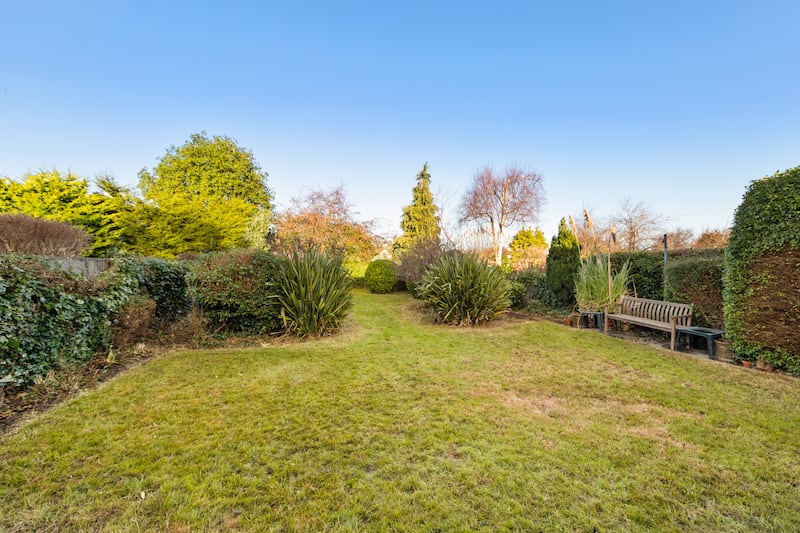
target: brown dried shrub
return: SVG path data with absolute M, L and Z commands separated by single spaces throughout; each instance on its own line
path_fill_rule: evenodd
M 67 223 L 31 217 L 23 214 L 0 215 L 0 251 L 7 253 L 30 254 L 65 257 L 80 255 L 87 249 L 92 240 L 85 230 Z

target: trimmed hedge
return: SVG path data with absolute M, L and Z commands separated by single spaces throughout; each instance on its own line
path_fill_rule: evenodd
M 666 276 L 667 284 L 665 297 L 669 301 L 694 304 L 694 323 L 698 325 L 720 329 L 724 328 L 723 305 L 722 293 L 723 289 L 724 251 L 712 249 L 682 254 L 668 261 Z
M 730 339 L 734 358 L 753 361 L 760 358 L 773 365 L 800 376 L 800 337 L 796 334 L 800 328 L 800 212 L 800 166 L 752 182 L 735 214 L 726 256 L 726 266 L 724 282 L 724 300 L 726 335 Z
M 276 299 L 278 294 L 278 283 L 286 260 L 276 255 L 267 252 L 248 250 L 238 250 L 209 255 L 199 261 L 189 277 L 189 283 L 197 305 L 209 322 L 210 326 L 216 330 L 254 334 L 275 332 L 281 330 L 280 305 Z
M 139 292 L 139 283 L 136 269 L 123 266 L 113 267 L 101 276 L 92 280 L 86 280 L 65 272 L 51 269 L 43 260 L 30 257 L 0 256 L 0 365 L 0 381 L 6 384 L 25 385 L 59 367 L 72 365 L 87 360 L 97 351 L 107 348 L 111 332 L 111 317 Z
M 545 272 L 535 267 L 519 272 L 510 274 L 511 286 L 510 298 L 512 308 L 521 309 L 542 313 L 561 313 L 567 311 L 560 303 L 554 294 L 550 289 Z
M 393 292 L 398 281 L 397 272 L 397 266 L 393 261 L 382 259 L 378 259 L 370 263 L 367 268 L 364 275 L 366 285 L 369 290 L 374 293 L 385 294 Z
M 640 252 L 616 252 L 611 255 L 612 271 L 618 272 L 627 261 L 629 265 L 629 286 L 632 293 L 638 297 L 659 300 L 664 300 L 664 279 L 663 252 L 639 251 Z

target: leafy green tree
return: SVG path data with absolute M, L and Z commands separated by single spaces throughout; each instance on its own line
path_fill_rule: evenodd
M 546 262 L 546 277 L 551 290 L 561 305 L 570 306 L 575 303 L 575 277 L 580 267 L 580 247 L 576 236 L 569 228 L 564 218 L 559 222 L 558 234 L 552 239 Z
M 272 210 L 272 197 L 266 183 L 267 173 L 262 171 L 251 152 L 239 146 L 229 137 L 214 136 L 210 138 L 204 133 L 195 134 L 182 146 L 169 148 L 153 171 L 144 168 L 139 174 L 139 184 L 145 200 L 151 205 L 170 213 L 159 218 L 167 235 L 161 235 L 160 242 L 164 246 L 170 242 L 181 243 L 178 247 L 159 250 L 159 255 L 174 255 L 186 247 L 198 246 L 194 249 L 185 251 L 211 251 L 247 245 L 245 235 L 249 221 L 254 215 Z M 193 217 L 199 222 L 187 225 Z
M 440 218 L 437 213 L 438 209 L 434 202 L 433 196 L 430 190 L 430 175 L 427 170 L 427 162 L 416 176 L 417 183 L 412 192 L 412 203 L 404 208 L 401 223 L 403 233 L 395 242 L 395 251 L 402 252 L 412 247 L 415 242 L 422 241 L 430 241 L 439 242 L 440 230 Z
M 511 252 L 510 263 L 511 268 L 517 270 L 523 270 L 536 265 L 543 265 L 548 247 L 547 241 L 541 229 L 537 227 L 536 229 L 522 228 L 513 237 L 509 246 Z

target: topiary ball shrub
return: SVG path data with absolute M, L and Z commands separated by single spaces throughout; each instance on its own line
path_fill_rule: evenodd
M 352 306 L 352 279 L 338 258 L 312 250 L 300 253 L 296 252 L 284 267 L 276 285 L 277 291 L 276 299 L 280 306 L 280 318 L 286 332 L 302 337 L 321 336 L 332 333 L 339 329 L 344 319 Z
M 280 307 L 275 298 L 278 292 L 276 284 L 280 277 L 285 263 L 284 259 L 271 253 L 248 250 L 239 250 L 210 255 L 200 260 L 189 277 L 190 283 L 197 305 L 213 330 L 254 334 L 275 332 L 281 330 Z
M 726 250 L 723 294 L 726 336 L 730 342 L 735 359 L 754 361 L 761 359 L 774 366 L 800 375 L 800 301 L 800 190 L 800 166 L 752 182 L 735 214 L 729 242 Z
M 437 322 L 459 325 L 478 325 L 496 318 L 511 306 L 511 283 L 501 269 L 471 255 L 450 255 L 443 257 L 425 273 L 417 289 L 419 296 L 433 312 Z
M 364 277 L 367 288 L 374 293 L 385 294 L 393 292 L 398 280 L 397 273 L 397 265 L 393 262 L 389 260 L 380 259 L 371 262 L 366 269 Z

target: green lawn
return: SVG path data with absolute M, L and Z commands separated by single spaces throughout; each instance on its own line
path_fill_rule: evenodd
M 344 334 L 321 341 L 238 350 L 180 352 L 153 360 L 45 414 L 0 441 L 0 531 L 62 530 L 443 531 L 555 530 L 800 531 L 800 380 L 691 358 L 544 321 L 503 321 L 485 328 L 461 329 L 431 325 L 407 294 L 380 296 L 359 292 Z

